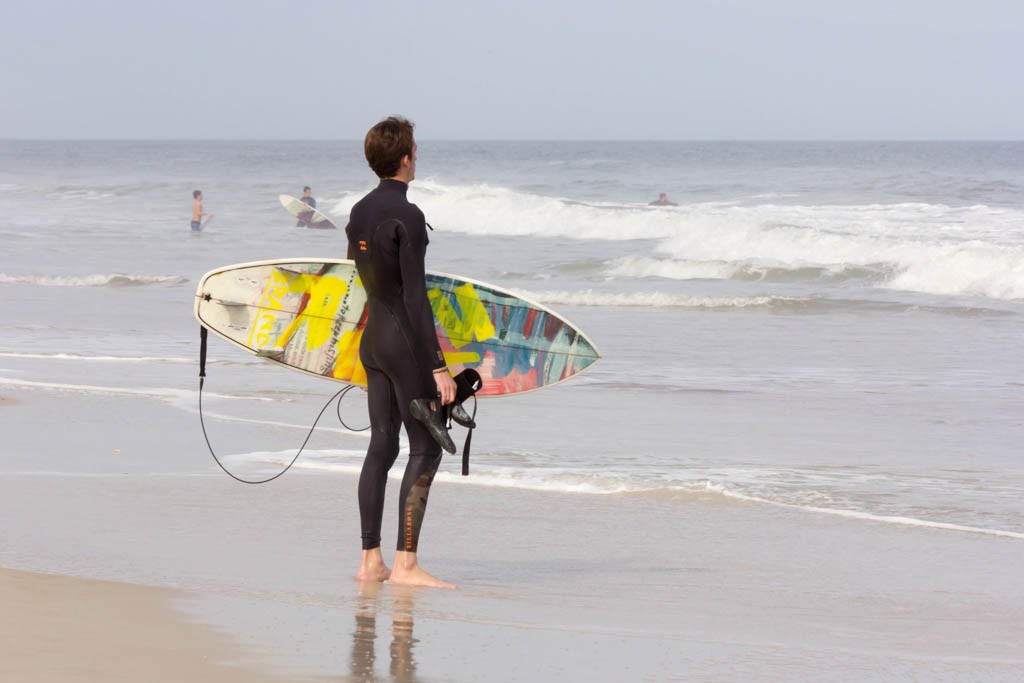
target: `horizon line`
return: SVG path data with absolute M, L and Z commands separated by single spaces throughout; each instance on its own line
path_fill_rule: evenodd
M 940 142 L 953 143 L 976 142 L 992 142 L 1011 143 L 1024 142 L 1024 139 L 1004 138 L 806 138 L 615 138 L 464 138 L 426 137 L 416 139 L 421 142 L 463 142 L 470 143 L 547 142 L 674 143 L 749 143 L 753 142 L 768 143 L 905 143 Z M 159 138 L 127 137 L 123 138 L 107 137 L 0 137 L 0 142 L 304 142 L 345 142 L 362 143 L 362 138 L 198 138 L 177 137 Z

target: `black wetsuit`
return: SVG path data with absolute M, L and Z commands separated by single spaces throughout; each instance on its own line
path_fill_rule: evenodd
M 347 229 L 349 258 L 354 259 L 368 297 L 368 316 L 360 344 L 360 357 L 367 374 L 371 438 L 359 481 L 359 502 L 364 550 L 379 547 L 387 473 L 398 456 L 400 426 L 404 424 L 409 441 L 410 457 L 401 486 L 398 542 L 397 550 L 415 552 L 431 483 L 441 460 L 441 449 L 422 424 L 410 415 L 410 400 L 438 396 L 432 371 L 445 365 L 436 335 L 432 310 L 427 296 L 425 278 L 426 226 L 423 213 L 406 199 L 407 184 L 387 178 L 353 207 Z
M 314 214 L 313 211 L 303 211 L 298 214 L 297 219 L 296 227 L 311 227 L 311 222 Z M 299 200 L 308 206 L 312 209 L 316 209 L 316 200 L 312 196 L 308 197 L 303 196 Z

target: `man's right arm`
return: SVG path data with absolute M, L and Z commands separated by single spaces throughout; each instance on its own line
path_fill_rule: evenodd
M 425 224 L 421 217 L 417 224 L 412 225 L 400 224 L 399 262 L 402 278 L 404 302 L 410 321 L 413 326 L 421 362 L 432 370 L 445 367 L 445 361 L 436 336 L 435 320 L 426 289 L 425 272 L 426 232 Z

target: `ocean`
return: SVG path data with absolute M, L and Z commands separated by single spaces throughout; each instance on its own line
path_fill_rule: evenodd
M 552 307 L 585 331 L 604 357 L 578 378 L 541 392 L 479 402 L 470 477 L 460 477 L 458 457 L 446 458 L 438 478 L 447 499 L 469 489 L 498 498 L 527 490 L 535 508 L 523 517 L 539 519 L 548 501 L 570 497 L 632 516 L 645 509 L 692 511 L 695 499 L 711 505 L 740 503 L 753 517 L 783 511 L 812 525 L 839 518 L 870 535 L 877 529 L 917 529 L 946 538 L 1018 544 L 1024 530 L 1024 142 L 464 142 L 421 140 L 410 196 L 432 225 L 427 267 L 497 284 Z M 0 342 L 0 396 L 71 397 L 86 404 L 114 397 L 130 399 L 147 418 L 147 456 L 125 457 L 114 436 L 97 427 L 95 449 L 63 442 L 62 429 L 41 430 L 34 438 L 0 458 L 6 476 L 172 475 L 223 477 L 205 449 L 198 418 L 198 324 L 191 315 L 196 284 L 204 272 L 227 264 L 286 257 L 345 257 L 344 232 L 298 229 L 276 199 L 310 185 L 321 209 L 343 228 L 351 206 L 376 184 L 356 141 L 243 142 L 0 141 L 0 286 L 5 324 Z M 340 386 L 283 369 L 213 339 L 203 400 L 206 429 L 220 458 L 243 477 L 268 476 L 289 462 L 326 401 Z M 349 432 L 330 409 L 287 478 L 357 473 L 365 450 L 366 434 Z M 195 424 L 189 449 L 162 448 L 161 415 L 173 414 Z M 200 235 L 189 232 L 192 190 L 202 189 L 212 221 Z M 353 391 L 339 410 L 350 426 L 365 423 L 365 398 Z M 663 191 L 676 205 L 648 205 Z
M 536 395 L 482 404 L 471 485 L 530 487 L 605 495 L 703 490 L 872 520 L 954 527 L 1024 538 L 1024 463 L 1020 444 L 1024 402 L 1024 143 L 436 142 L 424 141 L 410 195 L 433 227 L 427 267 L 500 284 L 553 307 L 592 336 L 605 358 L 577 381 Z M 229 263 L 294 256 L 345 257 L 344 232 L 297 230 L 276 199 L 310 184 L 321 206 L 342 228 L 351 205 L 376 184 L 355 142 L 4 142 L 0 148 L 0 237 L 4 244 L 0 275 L 8 325 L 0 346 L 0 383 L 57 386 L 69 384 L 138 392 L 181 410 L 195 410 L 197 326 L 190 312 L 197 279 L 207 270 Z M 309 382 L 227 348 L 213 348 L 210 359 L 245 369 L 229 382 L 210 372 L 217 391 L 298 400 L 310 414 L 306 428 L 334 386 Z M 361 451 L 307 453 L 296 466 L 358 468 Z M 193 188 L 202 189 L 214 222 L 198 237 L 187 230 Z M 273 466 L 292 446 L 287 431 L 274 446 L 249 457 Z M 662 191 L 678 206 L 646 206 Z M 230 405 L 235 417 L 246 420 L 249 402 Z

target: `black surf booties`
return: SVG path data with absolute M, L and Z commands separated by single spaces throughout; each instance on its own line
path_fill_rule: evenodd
M 454 402 L 447 407 L 449 417 L 458 424 L 469 429 L 474 429 L 476 426 L 475 422 L 472 417 L 468 414 L 461 403 Z
M 475 394 L 483 385 L 481 377 L 476 370 L 468 368 L 453 377 L 456 385 L 456 395 L 453 403 L 448 406 L 448 416 L 458 424 L 469 429 L 476 429 L 474 417 L 469 415 L 463 406 L 464 401 Z
M 432 399 L 418 398 L 410 401 L 410 411 L 413 417 L 422 423 L 437 443 L 447 452 L 453 454 L 457 451 L 445 424 L 445 412 L 440 403 L 440 399 Z

